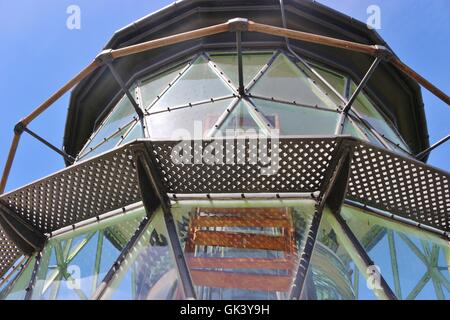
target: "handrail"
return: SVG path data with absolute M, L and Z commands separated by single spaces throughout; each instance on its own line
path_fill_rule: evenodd
M 388 49 L 384 47 L 376 45 L 370 45 L 299 31 L 258 23 L 246 19 L 238 18 L 234 18 L 224 23 L 211 26 L 133 45 L 117 49 L 106 50 L 102 52 L 87 66 L 37 108 L 19 122 L 18 125 L 27 126 L 35 119 L 46 110 L 63 95 L 105 63 L 107 54 L 112 60 L 158 48 L 204 37 L 227 32 L 256 32 L 298 40 L 367 54 L 372 56 L 381 57 L 402 72 L 416 81 L 448 105 L 450 105 L 450 97 L 404 63 L 399 59 Z M 4 192 L 20 139 L 21 132 L 16 130 L 13 138 L 5 165 L 0 183 L 0 195 Z

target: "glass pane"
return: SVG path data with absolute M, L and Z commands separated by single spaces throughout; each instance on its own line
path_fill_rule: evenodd
M 409 150 L 409 149 L 402 140 L 396 132 L 388 125 L 387 121 L 380 113 L 372 103 L 368 97 L 363 91 L 358 96 L 352 108 L 353 108 L 379 133 L 384 135 L 396 144 L 400 144 L 404 149 Z M 356 85 L 353 81 L 351 84 L 351 94 L 353 94 L 356 89 Z
M 326 68 L 313 64 L 312 63 L 312 67 L 338 92 L 340 93 L 342 97 L 345 97 L 346 78 L 338 73 L 330 70 Z
M 185 66 L 183 66 L 172 69 L 165 72 L 155 77 L 142 81 L 140 88 L 141 95 L 143 103 L 145 109 L 149 108 L 152 104 L 163 92 L 169 85 L 179 74 Z
M 2 292 L 0 292 L 0 300 L 25 300 L 26 290 L 28 288 L 32 273 L 34 268 L 35 263 L 35 259 L 36 258 L 32 257 L 30 262 L 7 286 L 3 288 Z
M 332 214 L 329 210 L 324 210 L 323 217 L 320 224 L 316 242 L 311 259 L 306 281 L 305 299 L 330 300 L 373 300 L 377 299 L 373 291 L 369 289 L 365 278 L 366 270 L 360 270 L 356 262 L 353 257 L 358 255 L 355 253 L 351 254 L 351 249 L 346 247 L 344 237 L 333 225 L 333 220 L 330 219 Z
M 125 134 L 129 129 L 131 127 L 132 123 L 131 123 L 125 127 L 121 130 L 116 133 L 112 136 L 108 138 L 108 140 L 99 145 L 93 150 L 87 153 L 88 149 L 80 158 L 80 160 L 84 160 L 89 159 L 101 154 L 102 153 L 114 148 L 121 140 Z
M 269 68 L 265 74 L 255 85 L 251 91 L 252 95 L 273 98 L 285 101 L 294 102 L 310 106 L 316 106 L 336 110 L 337 106 L 333 101 L 314 84 L 312 79 L 310 78 L 283 54 L 280 54 Z
M 139 209 L 133 212 L 106 220 L 100 223 L 77 230 L 62 236 L 50 239 L 44 250 L 37 276 L 36 285 L 33 291 L 33 299 L 57 300 L 83 300 L 91 298 L 98 286 L 136 230 L 144 215 L 144 209 Z
M 280 135 L 317 135 L 334 134 L 336 129 L 337 123 L 339 116 L 337 113 L 316 109 L 280 103 L 259 99 L 253 99 L 253 101 L 259 111 L 270 121 L 274 128 L 280 129 Z
M 255 117 L 250 113 L 249 106 L 245 102 L 241 100 L 235 107 L 231 113 L 227 117 L 220 127 L 217 136 L 237 136 L 245 134 L 243 131 L 251 130 L 246 133 L 259 133 L 260 133 L 261 129 L 255 120 Z
M 207 135 L 211 128 L 213 128 L 220 116 L 224 113 L 231 103 L 232 99 L 227 99 L 190 107 L 178 109 L 150 115 L 147 118 L 148 127 L 151 138 L 172 139 L 177 139 L 180 137 L 184 137 L 192 139 L 195 138 L 201 139 Z
M 189 105 L 189 103 L 193 103 L 210 100 L 211 98 L 215 98 L 227 96 L 232 96 L 232 90 L 210 67 L 207 60 L 201 55 L 193 64 L 175 83 L 161 98 L 157 103 L 150 108 L 150 112 L 156 112 L 179 106 Z
M 243 64 L 244 86 L 247 86 L 250 82 L 270 59 L 274 53 L 244 53 L 242 57 L 243 59 Z M 226 77 L 231 80 L 236 89 L 239 85 L 238 70 L 238 59 L 236 54 L 210 54 L 211 58 L 213 62 L 217 64 L 221 70 L 225 73 Z
M 314 201 L 273 201 L 245 202 L 237 201 L 233 203 L 218 202 L 212 203 L 198 203 L 195 207 L 179 205 L 172 208 L 177 225 L 180 240 L 195 288 L 198 299 L 214 299 L 227 300 L 232 299 L 255 300 L 287 299 L 298 268 L 298 259 L 303 250 L 306 237 L 314 212 Z
M 120 143 L 120 145 L 124 145 L 130 142 L 140 138 L 144 138 L 144 135 L 142 127 L 141 121 L 137 121 L 134 126 L 126 136 Z
M 182 299 L 182 290 L 178 283 L 178 277 L 175 263 L 173 259 L 165 226 L 162 212 L 158 211 L 154 215 L 152 220 L 147 226 L 145 230 L 125 261 L 116 272 L 109 287 L 107 288 L 103 299 L 122 300 L 161 300 Z
M 89 144 L 86 150 L 89 150 L 89 148 L 93 148 L 103 141 L 105 137 L 106 138 L 110 136 L 129 123 L 133 120 L 133 116 L 137 118 L 137 115 L 132 104 L 125 94 L 122 98 L 114 108 L 100 129 Z M 130 89 L 131 92 L 134 92 L 134 89 Z
M 449 246 L 447 242 L 424 231 L 407 226 L 365 213 L 359 209 L 344 205 L 342 215 L 359 241 L 364 247 L 373 261 L 378 266 L 386 280 L 399 299 L 434 299 L 438 296 L 444 299 L 450 299 L 450 262 L 444 258 Z

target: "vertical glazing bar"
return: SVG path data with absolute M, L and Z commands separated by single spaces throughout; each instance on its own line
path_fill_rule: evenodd
M 98 234 L 97 244 L 95 260 L 94 269 L 92 280 L 92 295 L 96 293 L 95 292 L 97 288 L 97 284 L 98 278 L 100 271 L 101 258 L 103 245 L 104 235 L 104 231 L 100 230 Z
M 114 276 L 128 256 L 131 250 L 136 244 L 151 222 L 150 216 L 146 216 L 141 222 L 138 228 L 135 233 L 130 240 L 126 245 L 121 252 L 119 256 L 114 263 L 107 273 L 98 287 L 97 290 L 92 297 L 92 300 L 100 300 L 105 293 L 107 288 L 110 284 Z
M 37 273 L 38 273 L 41 262 L 42 254 L 42 252 L 38 252 L 36 255 L 35 260 L 35 265 L 34 265 L 32 273 L 28 287 L 26 289 L 25 299 L 23 300 L 31 300 L 32 298 L 33 292 L 35 285 L 37 277 Z
M 307 235 L 305 246 L 301 255 L 298 266 L 296 275 L 291 289 L 290 296 L 289 300 L 298 300 L 302 296 L 303 286 L 305 282 L 309 268 L 309 264 L 312 256 L 314 247 L 322 216 L 323 210 L 318 202 L 317 202 L 312 222 Z
M 177 268 L 178 274 L 180 278 L 184 295 L 186 299 L 196 299 L 196 296 L 194 287 L 184 255 L 179 241 L 175 224 L 170 206 L 170 201 L 165 193 L 163 193 L 163 189 L 158 178 L 157 169 L 153 160 L 152 153 L 153 152 L 149 151 L 138 155 L 138 160 L 145 172 L 147 181 L 141 181 L 141 183 L 150 183 L 152 188 L 155 192 L 160 202 L 161 207 L 164 213 L 164 217 L 169 239 Z M 146 207 L 152 204 L 148 194 L 143 191 L 143 201 Z
M 356 254 L 361 261 L 361 264 L 367 269 L 370 267 L 374 266 L 374 262 L 370 258 L 365 250 L 340 214 L 341 213 L 335 213 L 329 215 L 331 223 L 335 232 L 339 234 L 344 242 L 347 243 L 347 248 L 350 254 L 353 252 Z M 373 292 L 377 295 L 377 296 L 384 299 L 393 300 L 397 300 L 397 298 L 391 289 L 382 275 L 380 273 L 378 281 L 379 280 L 380 289 Z
M 241 97 L 245 95 L 245 87 L 244 82 L 243 67 L 242 46 L 242 32 L 237 30 L 236 35 L 237 56 L 238 58 L 238 70 L 239 84 L 238 91 Z
M 395 293 L 398 299 L 402 300 L 402 295 L 401 290 L 399 273 L 398 266 L 397 256 L 395 244 L 394 234 L 392 230 L 388 230 L 387 233 L 391 261 L 391 265 L 394 281 L 394 287 Z

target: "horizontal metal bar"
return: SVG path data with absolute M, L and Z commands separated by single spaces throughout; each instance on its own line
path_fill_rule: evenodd
M 130 213 L 130 212 L 143 207 L 142 201 L 141 201 L 134 204 L 118 209 L 112 211 L 89 219 L 84 220 L 78 223 L 62 228 L 50 233 L 45 235 L 50 239 L 63 235 L 67 234 L 76 230 L 93 225 L 93 224 L 97 224 L 111 218 Z
M 193 200 L 243 200 L 241 199 L 250 200 L 259 200 L 290 199 L 314 199 L 318 197 L 320 192 L 319 191 L 312 193 L 242 193 L 238 194 L 234 193 L 210 194 L 177 194 L 169 193 L 168 196 L 172 201 Z

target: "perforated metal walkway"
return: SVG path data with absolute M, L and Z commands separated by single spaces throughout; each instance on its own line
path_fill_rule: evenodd
M 165 193 L 177 194 L 252 193 L 312 193 L 323 190 L 328 184 L 327 169 L 341 157 L 343 146 L 351 153 L 351 163 L 346 198 L 371 207 L 376 208 L 445 232 L 450 232 L 450 174 L 417 161 L 368 144 L 350 137 L 288 137 L 266 143 L 255 139 L 241 139 L 205 141 L 161 141 L 139 140 L 84 162 L 78 163 L 61 171 L 16 190 L 0 196 L 0 202 L 42 233 L 47 233 L 140 201 L 141 197 L 136 166 L 136 153 L 144 147 L 154 155 Z M 10 239 L 4 228 L 0 225 L 0 275 L 7 271 L 22 252 Z

